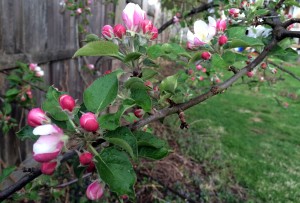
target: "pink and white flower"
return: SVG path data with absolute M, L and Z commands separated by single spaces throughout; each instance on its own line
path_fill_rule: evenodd
M 147 18 L 146 15 L 145 11 L 142 10 L 138 4 L 130 3 L 128 3 L 122 13 L 122 18 L 125 25 L 127 29 L 134 32 L 138 31 L 140 23 Z
M 89 200 L 97 200 L 101 198 L 103 196 L 104 190 L 103 186 L 100 184 L 98 180 L 95 181 L 89 185 L 86 191 L 86 195 Z
M 95 115 L 96 114 L 94 114 L 90 112 L 86 112 L 88 113 L 84 113 L 80 118 L 80 126 L 85 130 L 89 132 L 94 132 L 98 130 L 99 126 L 97 119 Z
M 36 135 L 40 135 L 39 139 L 34 143 L 33 148 L 33 157 L 36 161 L 44 163 L 45 162 L 49 162 L 57 157 L 60 153 L 64 145 L 64 138 L 63 131 L 58 127 L 56 125 L 46 124 L 47 125 L 42 125 L 37 127 L 33 130 L 33 134 Z
M 118 24 L 116 25 L 115 25 L 113 29 L 114 35 L 121 39 L 123 38 L 123 37 L 126 33 L 126 29 L 123 25 L 119 24 Z
M 220 20 L 217 20 L 216 25 L 217 32 L 218 31 L 224 32 L 226 30 L 227 26 L 226 20 L 222 19 L 218 19 Z
M 46 175 L 52 175 L 54 172 L 56 168 L 57 164 L 57 162 L 55 161 L 51 162 L 48 162 L 42 163 L 41 168 L 41 172 Z
M 108 25 L 106 25 L 102 27 L 102 32 L 101 32 L 104 38 L 109 40 L 113 38 L 114 36 L 114 32 L 112 26 Z
M 151 38 L 149 39 L 153 40 L 157 38 L 158 36 L 158 30 L 154 25 L 151 32 Z
M 216 33 L 216 21 L 214 18 L 210 17 L 208 17 L 208 19 L 209 23 L 207 25 L 204 21 L 200 20 L 197 20 L 194 24 L 194 34 L 189 30 L 188 29 L 187 38 L 190 47 L 196 47 L 201 46 L 210 42 L 215 35 Z

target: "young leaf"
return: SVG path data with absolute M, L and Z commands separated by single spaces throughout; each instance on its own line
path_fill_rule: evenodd
M 163 80 L 162 81 L 159 88 L 162 91 L 164 91 L 175 94 L 175 89 L 177 88 L 178 80 L 178 79 L 180 75 L 178 72 L 177 74 L 170 76 L 169 76 Z
M 17 137 L 23 141 L 26 139 L 29 139 L 35 141 L 38 139 L 38 136 L 34 135 L 33 132 L 33 128 L 29 126 L 26 126 L 24 127 L 19 131 L 16 133 Z
M 156 75 L 158 74 L 158 72 L 152 69 L 148 68 L 143 68 L 142 73 L 142 79 L 144 80 L 148 80 L 152 78 Z
M 156 160 L 157 160 L 161 159 L 167 156 L 169 153 L 170 152 L 167 143 L 163 140 L 162 140 L 155 136 L 150 133 L 149 133 L 142 131 L 136 131 L 132 133 L 136 136 L 138 143 L 138 156 Z
M 42 109 L 46 112 L 47 112 L 56 120 L 60 121 L 64 121 L 68 120 L 68 116 L 67 115 L 61 108 L 58 99 L 59 101 L 59 97 L 64 93 L 62 93 L 58 91 L 52 86 L 50 86 L 46 95 L 46 99 L 42 104 Z
M 150 112 L 152 107 L 152 102 L 150 97 L 148 94 L 148 87 L 145 86 L 143 80 L 139 79 L 141 78 L 134 77 L 130 79 L 125 83 L 125 87 L 128 89 L 130 89 L 131 94 L 131 98 L 135 101 L 137 105 L 143 108 L 146 112 Z
M 152 46 L 151 46 L 147 49 L 147 53 L 148 55 L 151 59 L 155 59 L 163 55 L 164 54 L 164 50 L 163 52 L 161 45 L 157 44 Z
M 2 183 L 13 171 L 17 168 L 14 166 L 10 166 L 12 167 L 8 167 L 4 169 L 3 170 L 1 175 L 0 173 L 0 183 Z
M 84 42 L 90 43 L 88 42 L 96 41 L 100 40 L 98 36 L 94 34 L 90 34 L 86 35 Z
M 113 131 L 110 131 L 104 135 L 104 139 L 111 143 L 116 145 L 126 150 L 133 159 L 137 159 L 138 153 L 137 141 L 136 138 L 128 128 L 124 127 L 120 127 Z
M 225 68 L 229 66 L 229 64 L 224 61 L 220 55 L 216 54 L 215 53 L 212 57 L 211 63 L 212 65 L 212 67 L 221 69 Z M 234 55 L 232 55 L 233 58 L 229 57 L 227 57 L 227 59 L 232 59 L 233 61 L 236 59 L 234 59 Z M 224 56 L 226 57 L 226 55 Z
M 124 195 L 128 195 L 131 200 L 135 199 L 134 185 L 136 181 L 136 175 L 134 171 L 131 163 L 128 157 L 125 152 L 116 149 L 112 147 L 104 149 L 101 153 L 95 156 L 96 162 L 95 164 L 97 169 L 98 173 L 103 181 L 108 185 L 111 191 L 117 193 L 118 196 Z
M 99 118 L 98 120 L 102 129 L 113 130 L 114 130 L 120 126 L 120 119 L 124 112 L 128 109 L 134 106 L 135 104 L 134 100 L 129 99 L 125 99 L 117 112 L 112 114 L 106 114 L 100 117 Z
M 139 59 L 142 54 L 143 53 L 136 52 L 133 52 L 129 53 L 129 54 L 125 56 L 124 61 L 125 63 Z
M 106 108 L 109 104 L 113 102 L 117 96 L 118 90 L 118 79 L 117 77 L 118 71 L 115 71 L 111 73 L 103 76 L 94 81 L 84 92 L 83 99 L 85 107 L 86 105 L 87 110 L 97 113 Z
M 118 57 L 118 46 L 112 42 L 108 41 L 94 41 L 87 44 L 78 50 L 76 52 L 73 57 L 82 56 L 107 56 Z

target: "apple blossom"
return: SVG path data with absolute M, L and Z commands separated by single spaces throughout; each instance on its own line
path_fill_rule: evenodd
M 144 85 L 152 89 L 153 87 L 153 85 L 151 81 L 148 80 L 144 82 Z
M 57 162 L 55 161 L 51 162 L 48 162 L 42 163 L 41 168 L 41 172 L 46 175 L 52 175 L 54 172 L 57 165 Z
M 91 162 L 86 169 L 86 170 L 88 173 L 96 171 L 95 170 L 95 166 L 94 162 Z
M 214 18 L 210 17 L 208 17 L 209 24 L 207 24 L 203 21 L 201 20 L 197 20 L 194 24 L 194 34 L 189 30 L 188 29 L 187 35 L 187 39 L 190 44 L 191 47 L 197 47 L 205 44 L 210 42 L 215 35 L 216 33 L 216 21 Z
M 78 8 L 76 11 L 76 14 L 80 15 L 81 13 L 82 15 L 82 8 Z
M 33 71 L 34 71 L 37 66 L 38 65 L 34 63 L 30 63 L 29 65 L 29 69 Z
M 75 106 L 75 100 L 70 95 L 64 94 L 65 95 L 61 95 L 59 98 L 59 103 L 62 109 L 65 110 L 70 110 L 68 111 L 72 112 Z
M 205 80 L 204 79 L 204 77 L 203 76 L 199 76 L 198 80 L 199 79 L 201 81 Z
M 81 165 L 88 165 L 92 162 L 93 156 L 90 152 L 85 152 L 79 155 L 79 160 Z
M 46 115 L 44 111 L 42 109 L 38 108 L 34 108 L 30 110 L 28 114 L 27 119 L 28 125 L 32 126 L 30 127 L 35 127 L 43 124 L 44 123 L 49 122 L 50 120 Z M 28 96 L 28 93 L 27 94 Z
M 228 39 L 227 36 L 223 35 L 221 35 L 218 40 L 219 45 L 222 46 L 227 43 Z
M 97 200 L 101 198 L 103 196 L 104 190 L 103 186 L 100 184 L 98 180 L 95 181 L 88 186 L 86 191 L 86 195 L 89 200 Z
M 251 26 L 247 29 L 246 34 L 249 37 L 255 38 L 260 37 L 266 38 L 267 37 L 271 34 L 272 29 L 266 28 L 263 26 L 259 25 L 255 27 L 253 26 Z
M 206 68 L 202 68 L 201 72 L 202 71 L 204 73 L 206 73 L 207 69 L 206 71 Z
M 205 52 L 207 51 L 203 52 L 201 55 L 201 58 L 204 60 L 208 60 L 212 57 L 211 56 L 210 52 Z
M 121 39 L 123 38 L 123 37 L 126 33 L 126 29 L 123 25 L 119 24 L 118 24 L 116 25 L 115 25 L 113 29 L 114 35 Z
M 84 129 L 89 132 L 94 132 L 98 130 L 99 126 L 98 122 L 96 118 L 95 114 L 94 114 L 90 112 L 86 113 L 84 113 L 80 118 L 80 126 Z
M 138 31 L 140 23 L 144 20 L 146 19 L 146 15 L 145 11 L 142 10 L 138 4 L 130 3 L 128 3 L 122 13 L 122 18 L 125 25 L 127 29 L 134 32 Z
M 54 159 L 58 156 L 64 145 L 63 136 L 63 132 L 60 128 L 55 125 L 48 124 L 46 125 L 42 125 L 37 127 L 33 130 L 33 134 L 36 135 L 41 135 L 38 140 L 34 143 L 33 148 L 33 157 L 36 161 L 41 162 L 48 162 Z
M 113 38 L 114 36 L 114 32 L 112 26 L 108 25 L 106 25 L 102 27 L 102 32 L 101 32 L 104 38 L 109 40 Z
M 112 71 L 110 70 L 108 70 L 104 72 L 104 75 L 110 74 Z

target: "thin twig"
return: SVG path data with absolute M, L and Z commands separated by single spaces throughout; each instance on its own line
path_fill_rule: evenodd
M 55 186 L 55 188 L 63 188 L 68 186 L 79 181 L 81 179 L 75 178 L 77 179 L 74 179 L 68 182 Z M 81 178 L 82 179 L 86 178 L 92 175 L 92 173 L 86 173 L 88 174 L 84 174 Z
M 281 66 L 277 64 L 272 61 L 268 60 L 268 64 L 269 63 L 275 66 L 282 71 L 289 74 L 291 76 L 297 80 L 299 80 L 300 82 L 300 77 L 291 72 L 292 71 L 287 70 Z

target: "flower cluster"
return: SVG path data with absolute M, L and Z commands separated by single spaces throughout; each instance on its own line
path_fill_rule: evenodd
M 146 38 L 147 39 L 153 40 L 157 38 L 158 36 L 158 30 L 153 24 L 149 19 L 148 21 L 145 11 L 142 10 L 138 4 L 130 3 L 126 5 L 126 6 L 122 13 L 122 18 L 124 25 L 120 24 L 118 24 L 113 27 L 109 25 L 107 25 L 103 26 L 102 31 L 102 35 L 105 39 L 109 40 L 113 40 L 115 42 L 120 41 L 120 40 L 124 42 L 128 41 L 128 37 L 131 37 L 136 35 L 137 34 Z
M 43 77 L 44 76 L 44 72 L 41 68 L 41 66 L 40 68 L 37 64 L 33 63 L 31 63 L 30 62 L 29 67 L 30 70 L 35 72 L 35 76 L 39 77 Z

